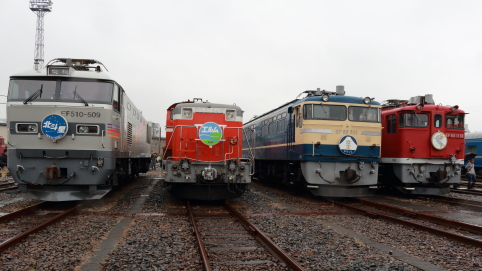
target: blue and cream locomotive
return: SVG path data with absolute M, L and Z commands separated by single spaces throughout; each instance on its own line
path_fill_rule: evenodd
M 314 91 L 305 91 L 306 97 L 294 100 L 255 118 L 244 124 L 245 136 L 243 143 L 244 155 L 248 156 L 253 149 L 255 160 L 255 177 L 262 180 L 268 179 L 284 183 L 297 183 L 306 186 L 310 192 L 315 195 L 328 197 L 355 197 L 369 194 L 369 187 L 377 185 L 378 165 L 380 161 L 381 133 L 380 104 L 369 97 L 364 98 L 345 96 L 344 86 L 336 86 L 336 93 L 318 89 Z
M 102 68 L 103 64 L 95 60 L 61 58 L 52 60 L 44 70 L 38 68 L 11 76 L 10 80 L 7 103 L 8 135 L 8 168 L 24 197 L 52 201 L 80 200 L 101 198 L 120 182 L 148 170 L 150 155 L 149 144 L 152 139 L 152 126 L 145 119 L 126 94 L 121 86 L 104 72 Z

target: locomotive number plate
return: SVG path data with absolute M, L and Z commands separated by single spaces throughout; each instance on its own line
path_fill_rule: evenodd
M 194 110 L 194 112 L 199 113 L 224 113 L 225 111 L 225 109 L 219 108 L 209 108 L 195 107 Z
M 101 114 L 100 112 L 92 112 L 74 111 L 61 111 L 61 115 L 63 116 L 70 117 L 79 117 L 96 118 L 100 118 Z
M 357 130 L 349 129 L 336 129 L 336 134 L 343 134 L 347 135 L 348 134 L 357 135 L 358 133 L 358 131 Z

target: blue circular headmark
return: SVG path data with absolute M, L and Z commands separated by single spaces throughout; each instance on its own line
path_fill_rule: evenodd
M 351 155 L 355 153 L 357 149 L 357 142 L 355 138 L 353 136 L 349 135 L 344 135 L 340 140 L 338 145 L 341 152 L 346 155 Z
M 211 146 L 216 144 L 221 140 L 223 132 L 222 133 L 221 127 L 217 124 L 213 122 L 207 122 L 200 127 L 199 132 L 199 137 L 204 144 Z
M 67 134 L 68 128 L 68 124 L 65 118 L 59 115 L 53 114 L 44 118 L 41 124 L 41 128 L 43 133 L 44 134 L 50 139 L 54 140 L 58 140 L 62 138 Z

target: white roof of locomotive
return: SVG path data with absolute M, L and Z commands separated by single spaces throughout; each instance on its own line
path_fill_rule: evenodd
M 79 78 L 98 79 L 109 80 L 113 80 L 107 73 L 103 71 L 99 72 L 93 71 L 82 71 L 71 69 L 70 70 L 70 75 L 48 75 L 47 73 L 47 69 L 37 70 L 31 69 L 33 70 L 29 70 L 11 75 L 14 77 L 20 76 L 24 77 L 58 77 Z
M 473 132 L 471 133 L 465 133 L 465 138 L 468 139 L 477 139 L 482 138 L 482 132 Z
M 107 69 L 101 62 L 94 59 L 81 59 L 61 58 L 57 58 L 48 62 L 45 70 L 37 70 L 35 69 L 29 70 L 12 75 L 14 77 L 18 76 L 33 77 L 62 77 L 94 79 L 113 80 L 100 66 L 101 64 L 107 72 Z M 60 75 L 56 74 L 49 75 L 47 70 L 51 67 L 56 68 L 69 68 L 69 75 Z

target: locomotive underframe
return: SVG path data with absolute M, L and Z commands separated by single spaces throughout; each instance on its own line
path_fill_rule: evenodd
M 184 164 L 189 160 L 185 159 L 181 161 L 163 160 L 163 166 L 165 173 L 165 183 L 169 188 L 169 192 L 175 197 L 197 200 L 220 200 L 240 197 L 244 193 L 247 183 L 251 182 L 251 162 L 238 162 L 230 168 L 231 160 L 227 163 L 213 162 L 191 162 Z M 215 172 L 215 174 L 208 175 L 206 171 Z M 241 166 L 245 167 L 243 171 L 238 170 Z M 173 166 L 177 166 L 177 170 L 173 170 Z
M 112 187 L 132 176 L 147 172 L 150 158 L 113 158 L 113 152 L 90 150 L 50 150 L 46 151 L 38 150 L 11 149 L 9 155 L 9 169 L 14 179 L 19 185 L 20 191 L 25 198 L 38 199 L 49 201 L 63 201 L 97 199 L 101 198 L 110 191 Z
M 393 187 L 404 194 L 421 195 L 444 195 L 450 193 L 450 185 L 453 184 L 459 183 L 461 179 L 461 167 L 459 163 L 453 163 L 448 163 L 434 164 L 424 163 L 402 164 L 384 164 L 382 169 L 383 177 L 380 182 L 383 186 L 387 185 Z
M 369 187 L 377 184 L 378 170 L 378 163 L 351 162 L 300 162 L 301 169 L 307 183 L 307 187 L 310 192 L 316 196 L 331 197 L 355 197 L 366 196 L 370 194 Z
M 292 185 L 296 184 L 305 186 L 313 195 L 327 197 L 355 197 L 370 195 L 370 186 L 376 185 L 378 172 L 378 163 L 360 162 L 326 162 L 328 161 L 312 162 L 276 161 L 272 160 L 266 161 L 260 160 L 256 160 L 256 174 L 259 179 L 264 180 L 270 180 L 288 185 Z

